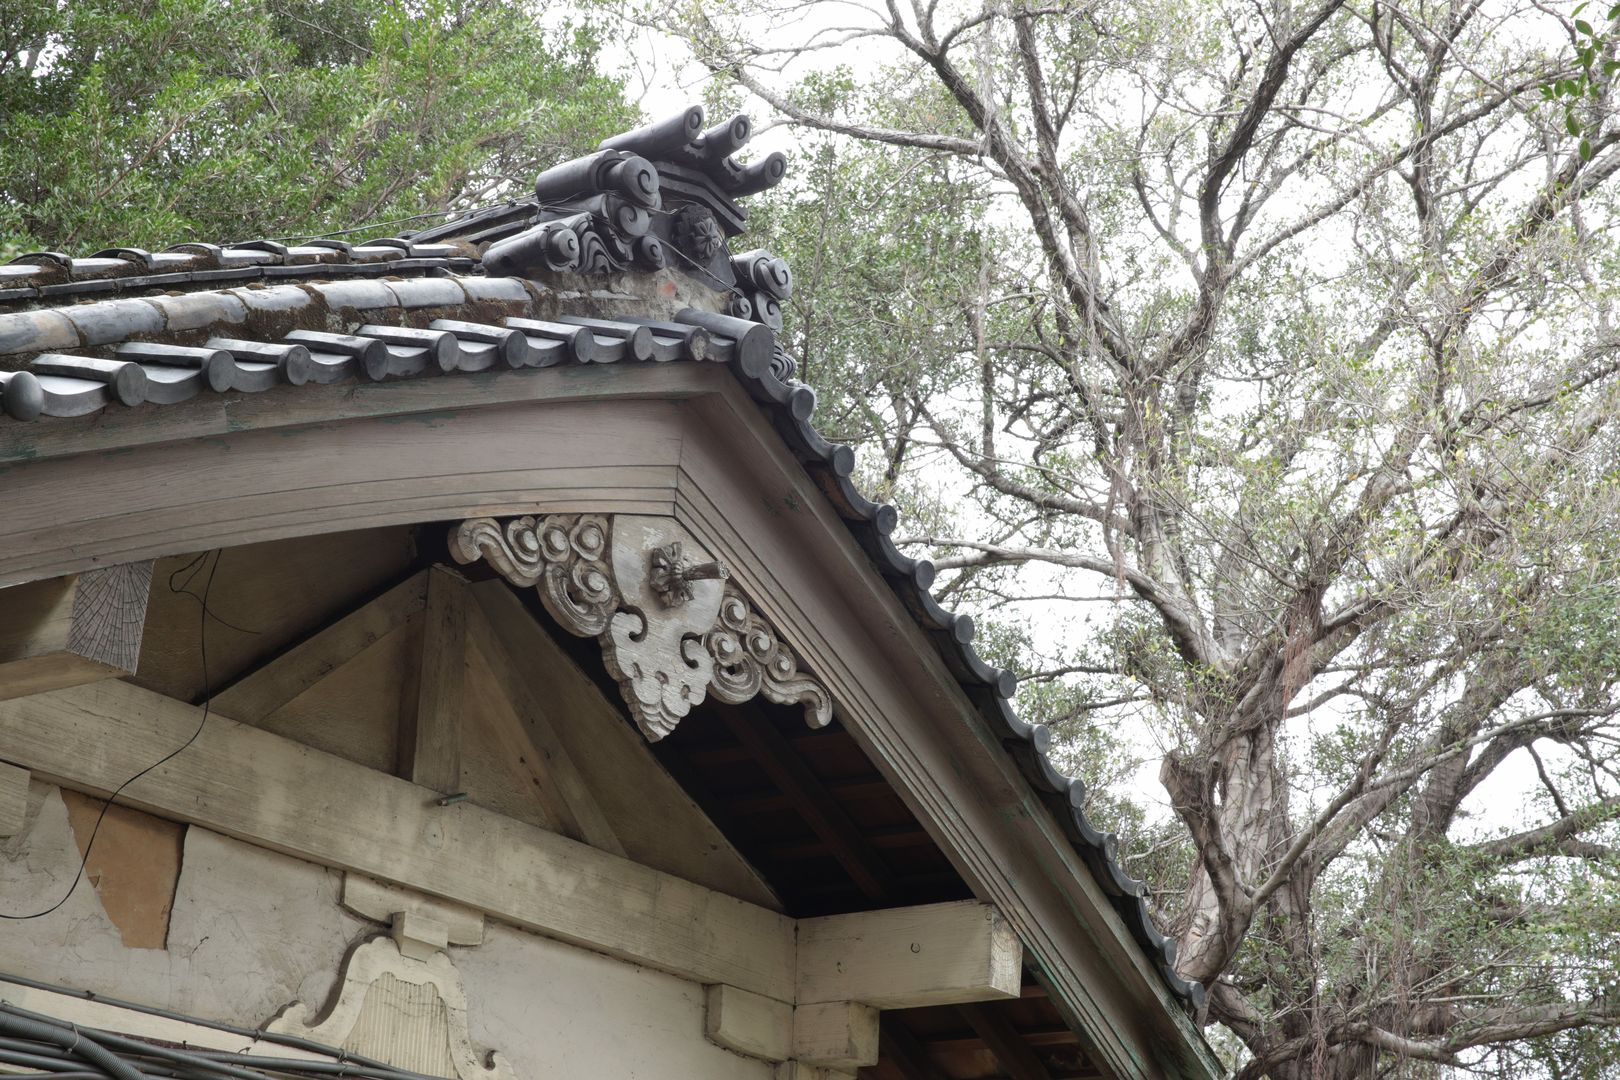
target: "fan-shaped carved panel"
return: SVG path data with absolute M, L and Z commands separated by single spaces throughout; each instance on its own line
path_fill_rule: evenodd
M 267 1026 L 270 1031 L 289 1034 L 342 1048 L 414 1072 L 460 1080 L 517 1080 L 510 1067 L 492 1050 L 481 1063 L 471 1045 L 467 1028 L 465 991 L 461 979 L 447 954 L 438 951 L 425 961 L 403 956 L 393 939 L 380 937 L 360 945 L 348 958 L 334 1003 L 318 1021 L 311 1007 L 295 1002 Z

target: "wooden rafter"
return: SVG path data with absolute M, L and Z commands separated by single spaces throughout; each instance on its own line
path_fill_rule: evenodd
M 212 707 L 226 716 L 256 725 L 410 620 L 420 617 L 426 599 L 427 572 L 420 572 L 367 601 L 235 681 L 212 697 Z
M 949 1080 L 948 1076 L 935 1062 L 919 1039 L 897 1019 L 891 1016 L 881 1020 L 881 1042 L 884 1058 L 900 1071 L 905 1080 Z
M 765 712 L 754 704 L 720 711 L 725 725 L 770 777 L 867 898 L 875 903 L 890 902 L 897 893 L 894 878 L 879 854 Z
M 1052 1076 L 1035 1052 L 1000 1011 L 980 1005 L 960 1005 L 960 1012 L 981 1040 L 991 1051 L 1013 1080 L 1053 1080 Z
M 533 663 L 523 663 L 525 642 L 540 631 L 511 590 L 498 581 L 472 587 L 467 626 L 470 640 L 484 657 L 499 688 L 522 724 L 522 730 L 511 733 L 528 748 L 522 759 L 537 773 L 537 790 L 548 794 L 562 832 L 600 849 L 624 856 L 625 850 L 555 728 L 547 700 L 556 700 L 539 681 Z

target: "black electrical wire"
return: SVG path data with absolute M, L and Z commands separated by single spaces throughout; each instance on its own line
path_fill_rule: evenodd
M 100 1003 L 113 1007 L 195 1025 L 251 1039 L 308 1051 L 334 1059 L 334 1063 L 350 1062 L 376 1072 L 406 1080 L 443 1080 L 399 1069 L 379 1060 L 297 1036 L 198 1018 L 174 1011 L 101 995 L 91 992 L 0 972 L 0 982 L 12 984 Z
M 29 1014 L 0 1002 L 0 1032 L 14 1036 L 60 1046 L 104 1072 L 115 1080 L 149 1080 L 146 1074 L 125 1059 L 119 1057 L 81 1030 Z
M 16 976 L 0 974 L 0 981 L 63 994 L 225 1032 L 247 1038 L 320 1054 L 329 1061 L 245 1056 L 237 1052 L 191 1047 L 176 1049 L 102 1029 L 77 1027 L 103 1044 L 135 1056 L 153 1057 L 171 1063 L 171 1067 L 145 1067 L 150 1076 L 175 1076 L 214 1080 L 224 1075 L 242 1080 L 265 1080 L 265 1073 L 256 1070 L 260 1066 L 269 1071 L 321 1077 L 346 1076 L 366 1080 L 442 1080 L 308 1039 L 205 1020 L 154 1007 L 134 1004 Z M 0 1000 L 0 1011 L 46 1023 L 62 1023 L 52 1018 Z M 58 1060 L 71 1060 L 51 1051 L 34 1048 L 33 1054 Z M 0 1037 L 0 1060 L 17 1041 Z
M 62 907 L 76 890 L 85 873 L 88 861 L 106 816 L 120 794 L 129 786 L 174 758 L 193 744 L 201 734 L 209 716 L 211 691 L 209 685 L 206 643 L 206 623 L 208 615 L 208 598 L 222 553 L 219 548 L 210 553 L 206 552 L 169 576 L 169 591 L 195 596 L 183 589 L 175 589 L 175 578 L 213 553 L 214 557 L 200 598 L 199 631 L 199 646 L 203 680 L 203 710 L 196 729 L 182 745 L 121 783 L 104 802 L 94 824 L 76 872 L 67 890 L 52 904 L 42 910 L 26 914 L 0 913 L 0 920 L 25 921 L 47 916 Z

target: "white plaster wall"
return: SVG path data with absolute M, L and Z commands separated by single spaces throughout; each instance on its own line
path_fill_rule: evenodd
M 88 880 L 82 880 L 65 903 L 50 915 L 25 921 L 0 920 L 0 971 L 216 1020 L 253 1025 L 265 1022 L 292 999 L 325 1002 L 349 944 L 376 928 L 339 908 L 341 874 L 190 826 L 186 832 L 166 949 L 126 949 Z M 81 860 L 58 788 L 31 783 L 27 831 L 0 843 L 0 907 L 8 913 L 36 911 L 58 900 L 72 880 Z
M 519 1077 L 566 1080 L 768 1080 L 772 1071 L 767 1064 L 718 1047 L 704 1038 L 704 994 L 700 985 L 491 922 L 482 947 L 450 950 L 467 986 L 469 1030 L 475 1046 L 500 1048 Z
M 342 874 L 194 827 L 187 827 L 166 949 L 127 949 L 88 881 L 83 881 L 60 910 L 26 922 L 0 921 L 0 971 L 201 1017 L 250 1026 L 262 1025 L 296 999 L 324 1014 L 349 947 L 383 929 L 340 908 Z M 534 1080 L 770 1080 L 771 1066 L 718 1047 L 704 1039 L 703 989 L 700 985 L 491 922 L 482 945 L 449 950 L 467 992 L 469 1034 L 476 1054 L 499 1049 L 518 1077 Z M 29 822 L 24 833 L 0 842 L 0 908 L 11 913 L 38 909 L 60 897 L 78 866 L 79 855 L 58 789 L 35 782 L 30 789 Z

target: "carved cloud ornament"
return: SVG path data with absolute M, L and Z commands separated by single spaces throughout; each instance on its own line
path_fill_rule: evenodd
M 820 728 L 831 721 L 832 697 L 746 596 L 723 565 L 710 558 L 678 523 L 664 518 L 581 514 L 464 521 L 450 532 L 450 553 L 463 564 L 483 559 L 514 587 L 535 587 L 547 611 L 571 634 L 599 639 L 608 671 L 617 680 L 634 721 L 650 741 L 661 739 L 709 694 L 735 705 L 761 695 L 776 703 L 803 705 L 809 725 Z

